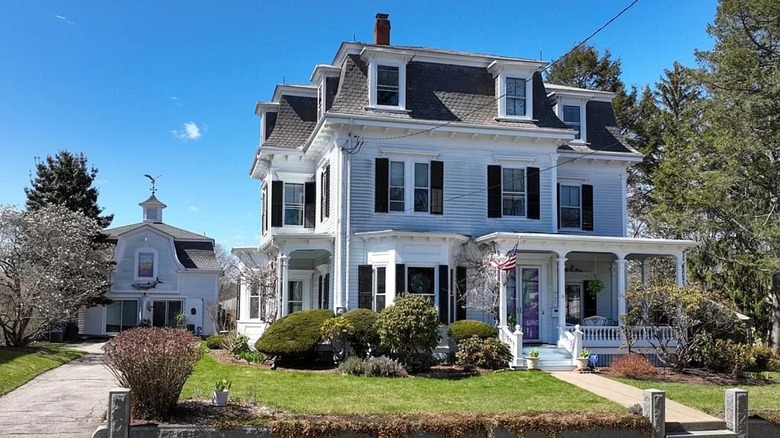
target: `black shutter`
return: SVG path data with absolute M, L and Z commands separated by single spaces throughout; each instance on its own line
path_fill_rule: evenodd
M 584 289 L 583 298 L 583 308 L 584 312 L 582 316 L 584 318 L 597 315 L 597 294 L 592 293 L 588 292 L 588 288 L 590 281 L 586 280 L 583 284 L 583 291 Z
M 449 275 L 449 270 L 447 265 L 439 265 L 439 289 L 438 293 L 439 315 L 440 322 L 443 324 L 449 324 L 449 287 L 448 283 Z
M 582 229 L 586 231 L 593 231 L 594 229 L 593 193 L 593 185 L 581 185 L 582 193 Z
M 372 309 L 373 285 L 373 269 L 371 265 L 358 265 L 358 308 L 367 309 Z
M 528 206 L 527 219 L 540 219 L 540 175 L 539 168 L 533 167 L 528 167 L 526 170 L 528 201 Z
M 323 281 L 323 302 L 325 306 L 325 308 L 330 308 L 330 274 L 328 273 L 329 274 L 325 274 Z
M 322 309 L 323 295 L 323 277 L 321 274 L 318 278 L 318 300 L 317 307 L 318 309 Z
M 284 193 L 284 183 L 281 181 L 272 181 L 272 192 L 271 196 L 272 200 L 271 210 L 271 227 L 283 227 Z
M 431 214 L 436 214 L 440 215 L 443 214 L 443 162 L 439 161 L 431 161 Z
M 330 186 L 331 188 L 330 181 L 331 181 L 330 176 L 330 165 L 327 165 L 325 169 L 325 181 L 323 186 L 321 189 L 325 194 L 325 201 L 323 209 L 324 218 L 329 218 L 330 214 Z
M 487 178 L 487 218 L 500 218 L 502 215 L 501 201 L 502 185 L 502 178 L 501 166 L 495 165 L 488 165 Z
M 305 182 L 304 205 L 304 228 L 315 228 L 316 208 L 316 182 Z
M 457 286 L 456 301 L 455 307 L 456 305 L 455 317 L 456 321 L 467 319 L 465 296 L 467 284 L 467 267 L 458 266 L 456 269 L 456 282 Z
M 389 200 L 389 160 L 385 158 L 376 158 L 375 181 L 375 212 L 388 212 Z
M 561 197 L 560 190 L 560 183 L 558 183 L 557 186 L 557 193 L 556 197 L 557 201 L 557 228 L 560 229 L 561 225 L 561 207 L 560 209 L 561 204 L 560 195 Z
M 396 292 L 399 296 L 402 293 L 407 291 L 406 280 L 406 268 L 405 264 L 396 264 Z

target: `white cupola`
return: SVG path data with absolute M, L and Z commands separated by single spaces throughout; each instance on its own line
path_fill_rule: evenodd
M 160 202 L 153 193 L 148 199 L 138 204 L 143 208 L 143 222 L 148 223 L 162 223 L 162 210 L 167 207 L 164 203 Z

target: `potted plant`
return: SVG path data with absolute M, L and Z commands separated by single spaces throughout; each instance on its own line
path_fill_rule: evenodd
M 588 366 L 589 359 L 590 355 L 590 351 L 588 349 L 584 348 L 583 348 L 580 353 L 578 357 L 576 358 L 577 364 L 577 370 L 582 370 L 587 368 Z
M 230 380 L 224 378 L 217 381 L 214 388 L 212 392 L 212 405 L 217 406 L 225 406 L 228 402 L 229 394 L 229 390 L 232 384 Z
M 533 370 L 538 369 L 538 366 L 540 350 L 537 348 L 533 348 L 529 353 L 528 357 L 526 357 L 526 365 L 528 370 Z

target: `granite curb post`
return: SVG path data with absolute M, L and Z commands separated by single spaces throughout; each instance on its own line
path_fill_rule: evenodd
M 748 438 L 748 432 L 749 415 L 748 406 L 748 391 L 736 388 L 725 390 L 725 404 L 724 408 L 726 427 L 737 435 L 738 438 Z
M 651 433 L 651 438 L 666 438 L 665 417 L 665 392 L 657 389 L 648 389 L 643 391 L 643 401 L 644 401 L 642 414 L 650 420 L 652 430 Z

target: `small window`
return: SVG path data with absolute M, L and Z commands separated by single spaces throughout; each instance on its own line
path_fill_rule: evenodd
M 582 215 L 580 190 L 580 186 L 562 185 L 560 187 L 560 218 L 561 228 L 568 228 L 581 229 L 581 219 Z
M 377 267 L 376 270 L 376 288 L 374 304 L 374 311 L 381 312 L 385 308 L 386 304 L 386 267 Z
M 429 212 L 429 199 L 430 195 L 429 190 L 430 186 L 429 175 L 429 163 L 415 163 L 414 166 L 415 171 L 414 186 L 414 212 Z
M 504 168 L 502 170 L 502 212 L 503 216 L 525 216 L 526 212 L 525 191 L 525 169 Z
M 323 221 L 329 217 L 330 205 L 330 167 L 328 164 L 324 169 L 321 174 L 320 195 L 321 221 Z
M 405 209 L 404 198 L 405 200 L 405 189 L 404 191 L 405 180 L 404 176 L 405 170 L 405 162 L 393 161 L 390 164 L 390 180 L 389 189 L 390 193 L 389 206 L 389 211 L 399 211 L 403 212 Z
M 155 254 L 152 252 L 139 252 L 137 256 L 137 278 L 155 278 L 154 272 Z
M 565 124 L 572 128 L 576 130 L 575 139 L 581 139 L 581 115 L 579 106 L 567 105 L 563 105 L 563 120 Z
M 409 267 L 407 270 L 407 291 L 412 294 L 424 296 L 428 297 L 433 304 L 435 301 L 435 268 L 419 267 Z
M 284 225 L 303 225 L 304 207 L 304 184 L 294 184 L 284 183 L 284 197 L 285 201 L 284 210 Z
M 506 78 L 506 116 L 526 116 L 526 79 L 514 78 Z
M 260 293 L 259 284 L 254 281 L 250 284 L 249 305 L 249 319 L 258 319 L 260 316 Z
M 379 65 L 377 67 L 377 105 L 386 106 L 399 106 L 400 89 L 399 88 L 399 67 Z
M 297 280 L 299 281 L 288 281 L 288 292 L 289 296 L 288 305 L 288 314 L 303 310 L 303 281 Z

